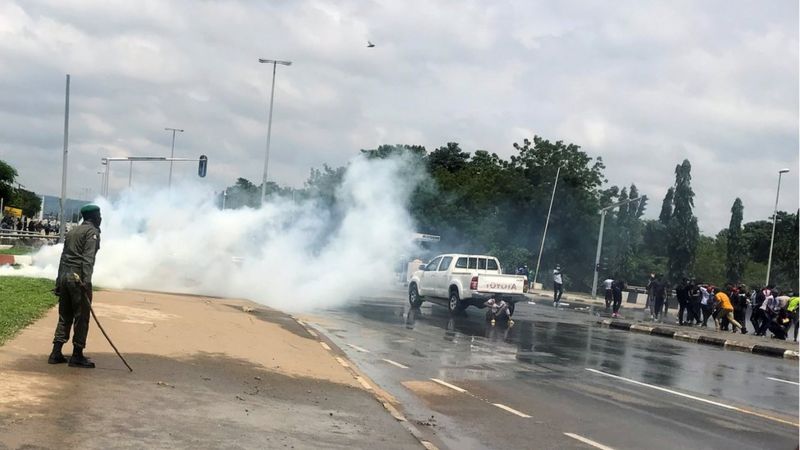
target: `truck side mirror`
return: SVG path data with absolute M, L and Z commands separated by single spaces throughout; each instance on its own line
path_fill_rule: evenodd
M 425 271 L 427 266 L 426 264 L 423 264 L 419 266 L 419 270 L 424 271 Z

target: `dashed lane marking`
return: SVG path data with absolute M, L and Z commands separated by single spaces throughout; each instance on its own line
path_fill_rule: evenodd
M 328 344 L 324 342 L 320 342 L 320 344 L 325 350 L 330 351 L 331 351 L 331 349 L 328 345 Z
M 587 371 L 608 377 L 624 381 L 641 386 L 646 387 L 686 398 L 688 398 L 723 408 L 736 411 L 796 427 L 800 424 L 756 412 L 741 408 L 713 401 L 661 387 L 622 377 L 590 368 L 586 368 Z
M 497 403 L 493 403 L 493 405 L 499 408 L 516 415 L 523 418 L 530 418 L 531 416 L 516 410 L 512 408 L 502 404 Z
M 460 393 L 464 393 L 468 392 L 466 390 L 459 387 L 436 378 L 431 378 L 431 380 L 443 386 L 447 387 L 456 391 Z
M 343 367 L 348 368 L 350 367 L 349 363 L 344 360 L 344 359 L 340 357 L 336 357 L 336 359 Z
M 313 337 L 315 338 L 318 337 L 318 334 L 314 331 L 309 328 L 306 328 L 307 332 Z
M 766 378 L 775 381 L 791 384 L 796 385 L 800 385 L 800 383 L 781 379 L 772 377 L 768 377 Z
M 346 344 L 346 345 L 360 352 L 366 353 L 370 353 L 370 351 L 361 347 L 351 344 Z
M 569 433 L 565 432 L 564 435 L 577 440 L 594 447 L 603 450 L 613 450 L 613 448 L 599 443 L 590 439 L 584 437 L 573 433 Z
M 390 364 L 403 369 L 408 369 L 409 367 L 400 363 L 387 359 L 382 359 L 382 360 Z

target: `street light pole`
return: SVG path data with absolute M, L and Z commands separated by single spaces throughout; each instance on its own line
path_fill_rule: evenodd
M 176 132 L 184 132 L 184 129 L 168 128 L 168 127 L 164 129 L 167 131 L 172 131 L 172 141 L 170 158 L 174 158 L 174 152 Z M 173 168 L 173 162 L 170 160 L 168 185 L 169 189 L 171 189 L 171 183 Z
M 553 189 L 549 206 L 545 225 L 544 229 L 538 257 L 533 282 L 536 283 L 540 266 L 541 259 L 550 217 L 554 198 L 559 177 L 560 171 L 560 166 L 558 166 L 557 171 L 555 178 Z
M 775 234 L 777 215 L 777 210 L 780 188 L 782 174 L 790 171 L 787 168 L 779 170 L 778 184 L 777 187 L 775 205 L 773 215 L 773 224 L 770 244 L 766 277 L 765 286 L 769 285 L 773 247 Z
M 64 242 L 65 236 L 65 226 L 64 209 L 66 200 L 67 178 L 68 156 L 68 137 L 69 115 L 69 101 L 70 75 L 66 74 L 65 106 L 64 127 L 63 152 L 62 175 L 62 180 L 60 204 L 60 219 L 61 223 L 59 227 L 59 242 Z
M 603 239 L 604 223 L 607 212 L 612 209 L 634 201 L 640 200 L 641 196 L 636 198 L 630 199 L 613 204 L 603 208 L 600 210 L 601 218 L 596 254 L 593 279 L 592 288 L 592 298 L 596 298 L 598 281 L 598 268 L 600 260 Z
M 272 60 L 259 58 L 259 63 L 267 63 L 273 65 L 273 69 L 271 90 L 269 107 L 268 122 L 268 130 L 266 147 L 264 167 L 262 181 L 261 204 L 264 203 L 266 196 L 266 187 L 268 172 L 268 166 L 271 137 L 271 132 L 273 109 L 274 96 L 276 72 L 276 68 L 278 64 L 289 66 L 293 63 L 290 61 Z

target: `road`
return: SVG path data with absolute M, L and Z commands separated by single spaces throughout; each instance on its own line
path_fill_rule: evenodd
M 513 327 L 487 325 L 482 311 L 471 307 L 463 316 L 451 317 L 445 308 L 426 302 L 420 310 L 411 310 L 401 291 L 379 298 L 364 298 L 345 307 L 326 311 L 308 320 L 348 354 L 361 370 L 401 402 L 407 415 L 428 438 L 442 446 L 455 449 L 488 448 L 553 448 L 650 449 L 703 448 L 713 449 L 795 448 L 798 440 L 798 368 L 795 362 L 594 326 L 590 315 L 568 309 L 556 310 L 548 304 L 518 304 Z

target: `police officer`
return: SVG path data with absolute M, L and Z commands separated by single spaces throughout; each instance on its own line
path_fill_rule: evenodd
M 62 346 L 69 340 L 70 330 L 73 329 L 73 352 L 68 362 L 69 367 L 94 368 L 95 364 L 83 355 L 88 331 L 90 311 L 86 296 L 91 302 L 92 290 L 92 276 L 96 253 L 100 247 L 100 233 L 101 215 L 99 206 L 89 204 L 80 209 L 83 223 L 69 231 L 66 236 L 60 261 L 55 291 L 59 298 L 59 317 L 53 342 L 53 348 L 48 360 L 51 365 L 67 362 L 62 352 Z

